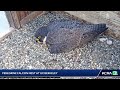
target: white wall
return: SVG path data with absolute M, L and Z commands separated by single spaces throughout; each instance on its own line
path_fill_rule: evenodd
M 0 11 L 0 37 L 4 36 L 4 35 L 10 31 L 9 28 L 9 23 L 8 22 L 4 11 Z

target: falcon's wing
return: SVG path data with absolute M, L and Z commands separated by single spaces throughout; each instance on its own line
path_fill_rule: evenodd
M 77 29 L 73 30 L 65 29 L 61 29 L 57 31 L 53 31 L 49 32 L 47 37 L 46 42 L 48 45 L 49 51 L 52 53 L 59 53 L 69 51 L 77 47 L 78 46 L 79 46 L 81 34 L 80 30 Z
M 49 47 L 48 47 L 50 51 L 50 52 L 55 53 L 57 53 L 69 51 L 79 46 L 81 46 L 87 43 L 93 39 L 98 35 L 107 29 L 105 24 L 95 24 L 91 25 L 82 25 L 78 28 L 71 29 L 61 28 L 57 30 L 50 31 L 47 36 L 46 43 L 49 44 Z
M 90 24 L 88 25 L 81 25 L 79 28 L 83 30 L 84 33 L 90 32 L 94 32 L 99 34 L 103 32 L 107 29 L 106 24 Z
M 50 31 L 47 36 L 46 43 L 49 44 L 55 44 L 65 42 L 67 42 L 71 40 L 79 40 L 82 35 L 82 33 L 79 29 L 75 28 L 77 29 L 73 29 L 69 30 L 71 29 L 60 28 L 59 30 L 54 31 Z

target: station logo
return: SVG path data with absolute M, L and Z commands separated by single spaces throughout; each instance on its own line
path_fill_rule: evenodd
M 103 71 L 101 72 L 102 76 L 118 76 L 118 71 L 111 71 L 107 70 L 109 71 Z

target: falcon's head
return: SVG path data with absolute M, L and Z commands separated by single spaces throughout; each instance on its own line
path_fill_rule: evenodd
M 41 27 L 41 28 L 37 30 L 35 34 L 36 40 L 38 43 L 45 43 L 46 41 L 46 37 L 48 33 L 48 31 L 47 27 Z

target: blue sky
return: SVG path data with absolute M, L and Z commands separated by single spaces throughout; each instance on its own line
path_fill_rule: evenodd
M 0 11 L 0 36 L 8 32 L 9 32 L 9 23 L 8 22 L 4 11 Z

